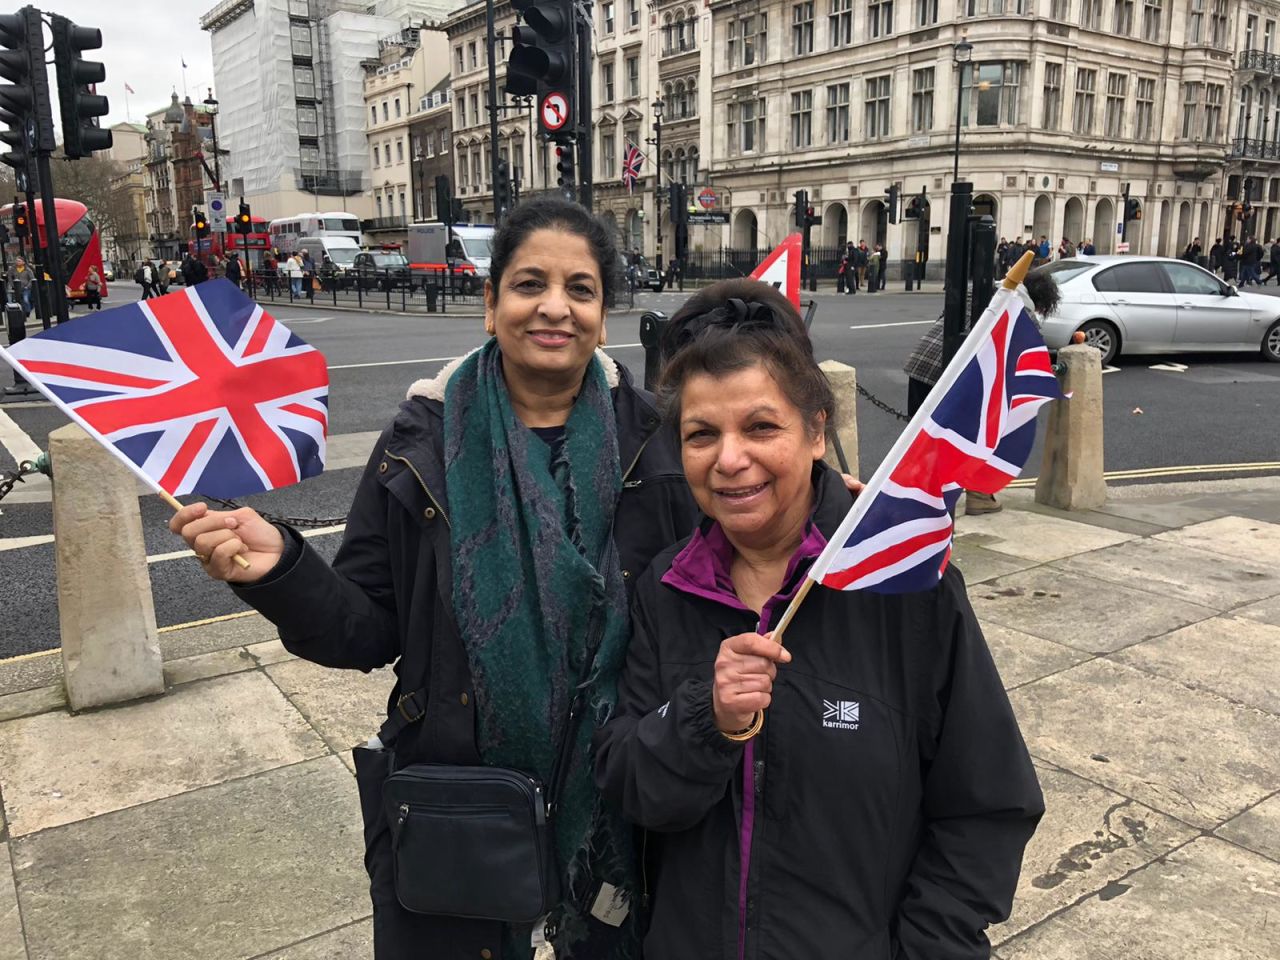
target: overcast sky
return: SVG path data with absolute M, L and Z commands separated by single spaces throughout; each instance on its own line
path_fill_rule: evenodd
M 103 38 L 102 50 L 85 53 L 85 58 L 105 63 L 107 80 L 96 92 L 108 96 L 111 110 L 101 124 L 107 126 L 127 119 L 141 123 L 148 112 L 167 105 L 173 90 L 183 97 L 185 72 L 187 94 L 196 102 L 204 99 L 213 80 L 210 35 L 199 27 L 199 17 L 217 4 L 217 0 L 132 0 L 126 3 L 105 3 L 100 0 L 46 0 L 38 5 L 46 13 L 60 13 L 79 25 L 100 28 Z M 126 81 L 135 92 L 127 95 L 128 114 L 126 118 Z M 181 69 L 184 58 L 188 69 Z

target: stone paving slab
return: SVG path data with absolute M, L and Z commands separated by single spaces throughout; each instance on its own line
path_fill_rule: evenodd
M 372 920 L 364 920 L 261 957 L 260 960 L 354 960 L 358 958 L 368 958 L 373 956 Z
M 1063 908 L 1192 839 L 1197 833 L 1192 827 L 1063 770 L 1039 764 L 1037 771 L 1046 802 L 1046 813 L 1025 852 L 1019 886 L 1010 920 L 989 930 L 992 943 L 999 944 Z
M 215 621 L 177 628 L 160 628 L 160 644 L 165 660 L 180 658 L 222 649 L 265 642 L 278 637 L 277 628 L 258 613 L 252 612 Z
M 1060 559 L 1133 540 L 1134 535 L 1021 510 L 1008 510 L 997 513 L 957 519 L 957 533 L 971 543 L 1004 554 L 1041 563 Z
M 0 960 L 28 960 L 12 870 L 8 843 L 0 843 Z
M 1114 653 L 1111 658 L 1187 685 L 1193 689 L 1208 690 L 1230 700 L 1280 716 L 1280 627 L 1238 618 L 1214 617 Z
M 1215 832 L 1220 836 L 1280 863 L 1280 794 L 1275 794 L 1222 826 Z
M 1104 660 L 1094 660 L 1022 687 L 1009 694 L 1032 755 L 1075 773 L 1202 829 L 1211 829 L 1280 788 L 1280 718 L 1229 703 L 1219 697 Z
M 955 540 L 951 561 L 962 573 L 966 584 L 970 585 L 1023 570 L 1037 565 L 1035 561 L 1010 556 L 967 541 L 963 536 Z
M 969 592 L 977 616 L 984 622 L 994 622 L 1091 653 L 1107 653 L 1214 615 L 1214 609 L 1177 600 L 1166 599 L 1126 586 L 1048 567 L 1039 567 L 973 587 Z
M 261 666 L 265 666 L 293 659 L 293 655 L 288 652 L 278 638 L 271 640 L 249 645 L 245 649 Z
M 1230 557 L 1280 558 L 1280 525 L 1236 516 L 1227 516 L 1169 531 L 1156 535 L 1155 539 L 1197 548 Z
M 1186 525 L 1209 521 L 1224 515 L 1224 509 L 1205 505 L 1192 505 L 1174 502 L 1123 501 L 1116 499 L 1118 489 L 1113 486 L 1108 489 L 1109 500 L 1094 511 L 1145 523 L 1165 529 L 1173 529 Z
M 1172 599 L 1179 599 L 1212 607 L 1219 612 L 1280 594 L 1280 567 L 1239 557 L 1231 558 L 1199 549 L 1148 538 L 1129 542 L 1058 561 L 1053 567 L 1140 589 Z
M 67 702 L 65 689 L 60 679 L 57 683 L 0 696 L 0 722 L 7 721 L 65 708 Z
M 256 661 L 242 646 L 221 650 L 217 650 L 165 662 L 163 667 L 166 687 L 170 687 L 203 679 L 231 674 L 253 669 L 258 665 Z
M 394 672 L 388 668 L 365 674 L 357 670 L 342 670 L 325 667 L 299 659 L 268 666 L 265 671 L 331 748 L 355 772 L 350 750 L 355 744 L 367 741 L 385 721 L 387 700 L 395 680 Z
M 1243 607 L 1232 612 L 1234 616 L 1280 626 L 1280 595 Z
M 335 757 L 324 757 L 43 832 L 14 842 L 17 880 L 31 960 L 172 960 L 179 956 L 226 960 L 255 957 L 368 915 L 367 879 L 362 864 L 361 820 L 354 780 Z
M 0 778 L 12 837 L 22 835 L 325 754 L 324 744 L 263 673 L 253 671 L 177 687 L 161 698 L 74 716 L 57 711 L 0 724 Z
M 1059 671 L 1089 658 L 1087 653 L 995 623 L 983 623 L 982 628 L 1005 688 L 1010 689 Z
M 1280 865 L 1214 838 L 1202 837 L 1101 891 L 1099 895 L 1057 915 L 1031 931 L 1001 945 L 999 954 L 1006 960 L 1183 960 L 1196 957 L 1217 960 L 1273 960 L 1280 955 L 1280 923 L 1275 922 L 1280 894 Z

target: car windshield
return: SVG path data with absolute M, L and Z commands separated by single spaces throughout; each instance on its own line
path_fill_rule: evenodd
M 467 237 L 462 239 L 467 257 L 471 259 L 480 258 L 484 259 L 491 257 L 489 238 L 485 237 Z
M 332 248 L 327 251 L 331 259 L 336 263 L 343 266 L 349 266 L 353 264 L 358 251 L 353 248 Z
M 1069 258 L 1056 261 L 1038 268 L 1032 273 L 1051 277 L 1056 283 L 1060 285 L 1096 267 L 1096 262 L 1078 260 L 1074 258 Z

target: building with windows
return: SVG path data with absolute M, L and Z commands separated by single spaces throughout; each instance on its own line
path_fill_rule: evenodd
M 443 31 L 416 27 L 405 27 L 379 41 L 379 56 L 364 62 L 364 91 L 366 131 L 369 154 L 373 216 L 365 220 L 362 228 L 371 242 L 407 244 L 407 226 L 417 209 L 413 178 L 413 155 L 410 125 L 416 102 L 414 97 L 435 89 L 440 81 L 448 79 L 448 43 Z
M 442 176 L 448 178 L 451 184 L 453 175 L 452 154 L 453 132 L 450 90 L 451 78 L 447 75 L 419 98 L 409 126 L 412 149 L 412 216 L 415 221 L 448 220 L 448 212 L 437 209 L 435 188 L 436 178 Z
M 897 184 L 904 198 L 924 193 L 931 200 L 930 236 L 923 241 L 934 264 L 944 255 L 948 191 L 958 159 L 959 178 L 974 182 L 976 211 L 994 217 L 998 236 L 1090 239 L 1100 252 L 1111 252 L 1125 239 L 1133 252 L 1177 255 L 1192 237 L 1211 234 L 1222 197 L 1227 135 L 1226 103 L 1233 76 L 1233 19 L 1246 4 L 1207 0 L 712 0 L 710 180 L 730 191 L 734 203 L 724 246 L 766 249 L 794 229 L 793 193 L 803 188 L 824 219 L 814 242 L 832 248 L 849 240 L 885 244 L 892 261 L 911 258 L 921 240 L 919 220 L 889 225 L 884 191 Z M 1144 204 L 1144 218 L 1118 234 L 1125 185 Z M 961 41 L 973 45 L 966 63 L 956 63 Z
M 211 118 L 206 106 L 193 104 L 188 96 L 181 104 L 175 91 L 168 106 L 147 114 L 143 139 L 146 150 L 143 158 L 144 176 L 144 200 L 149 252 L 152 257 L 168 260 L 179 260 L 190 240 L 191 214 L 193 209 L 204 205 L 205 176 L 201 163 L 202 145 L 211 132 Z
M 132 263 L 151 253 L 149 242 L 150 231 L 147 218 L 147 181 L 145 164 L 149 147 L 145 139 L 148 127 L 132 122 L 121 122 L 112 125 L 113 146 L 102 155 L 116 166 L 117 172 L 110 184 L 112 195 L 119 201 L 105 223 L 101 223 L 103 257 L 118 266 L 122 263 Z
M 1235 77 L 1229 160 L 1226 168 L 1222 207 L 1214 234 L 1226 232 L 1239 237 L 1254 234 L 1269 240 L 1280 234 L 1280 47 L 1277 40 L 1277 24 L 1280 20 L 1280 3 L 1275 0 L 1254 0 L 1240 4 L 1234 25 Z M 1234 206 L 1247 201 L 1252 214 L 1242 221 Z

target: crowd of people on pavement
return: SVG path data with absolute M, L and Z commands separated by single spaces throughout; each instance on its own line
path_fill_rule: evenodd
M 1254 235 L 1247 235 L 1242 242 L 1229 234 L 1222 238 L 1215 238 L 1206 256 L 1202 256 L 1200 238 L 1195 238 L 1184 251 L 1181 258 L 1201 265 L 1228 281 L 1238 281 L 1240 286 L 1264 285 L 1273 278 L 1280 286 L 1280 237 L 1269 242 L 1261 241 Z
M 881 243 L 875 243 L 869 248 L 865 240 L 861 240 L 855 245 L 852 241 L 848 241 L 837 268 L 837 292 L 852 295 L 864 290 L 871 294 L 885 289 L 888 259 L 887 252 Z

